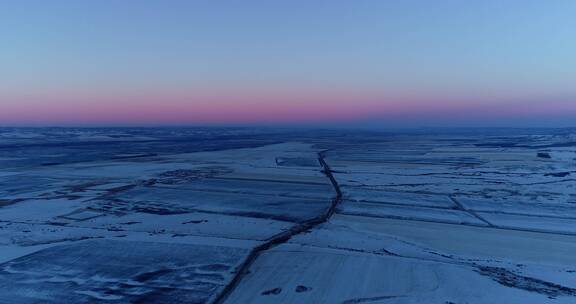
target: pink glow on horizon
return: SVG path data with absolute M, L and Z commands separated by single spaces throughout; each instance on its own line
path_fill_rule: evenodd
M 362 94 L 346 92 L 302 92 L 301 94 L 272 92 L 268 93 L 231 92 L 227 94 L 190 93 L 184 94 L 118 94 L 111 96 L 100 94 L 86 95 L 78 97 L 62 94 L 62 97 L 48 96 L 22 96 L 0 97 L 0 125 L 11 124 L 42 123 L 148 124 L 266 123 L 312 123 L 358 121 L 365 119 L 394 118 L 418 119 L 423 118 L 445 119 L 467 117 L 471 119 L 486 119 L 520 117 L 549 118 L 576 114 L 576 104 L 572 100 L 554 99 L 548 102 L 533 102 L 525 99 L 509 98 L 488 102 L 481 98 L 461 98 L 441 96 L 432 97 L 420 96 L 384 96 L 376 94 Z

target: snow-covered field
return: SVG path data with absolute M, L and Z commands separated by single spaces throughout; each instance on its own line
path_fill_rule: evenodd
M 366 132 L 187 128 L 183 129 L 0 129 L 0 303 L 451 303 L 576 303 L 576 133 L 571 130 L 518 130 L 459 132 L 415 132 L 400 134 Z

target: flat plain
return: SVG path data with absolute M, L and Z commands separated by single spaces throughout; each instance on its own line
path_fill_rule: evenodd
M 388 132 L 367 131 L 224 128 L 0 128 L 0 303 L 439 303 L 576 303 L 576 129 L 520 129 L 420 130 Z

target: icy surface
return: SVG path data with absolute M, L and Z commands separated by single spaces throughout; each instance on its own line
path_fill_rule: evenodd
M 99 240 L 52 247 L 2 264 L 0 282 L 3 298 L 18 303 L 88 303 L 100 301 L 140 303 L 144 302 L 155 303 L 203 303 L 225 283 L 232 270 L 246 254 L 246 250 L 236 248 L 149 242 L 128 242 L 105 240 Z
M 0 303 L 451 303 L 576 303 L 576 136 L 574 130 L 442 130 L 399 133 L 237 129 L 222 128 L 106 129 L 13 128 L 0 130 Z

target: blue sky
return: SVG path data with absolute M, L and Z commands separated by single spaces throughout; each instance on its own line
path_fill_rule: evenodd
M 0 67 L 0 123 L 69 122 L 173 122 L 184 123 L 221 122 L 298 122 L 301 116 L 310 121 L 385 119 L 401 116 L 443 120 L 457 113 L 474 120 L 494 123 L 494 113 L 502 113 L 502 121 L 570 121 L 576 112 L 576 38 L 576 1 L 564 0 L 536 1 L 532 0 L 436 1 L 413 0 L 363 1 L 148 1 L 23 1 L 0 2 Z

